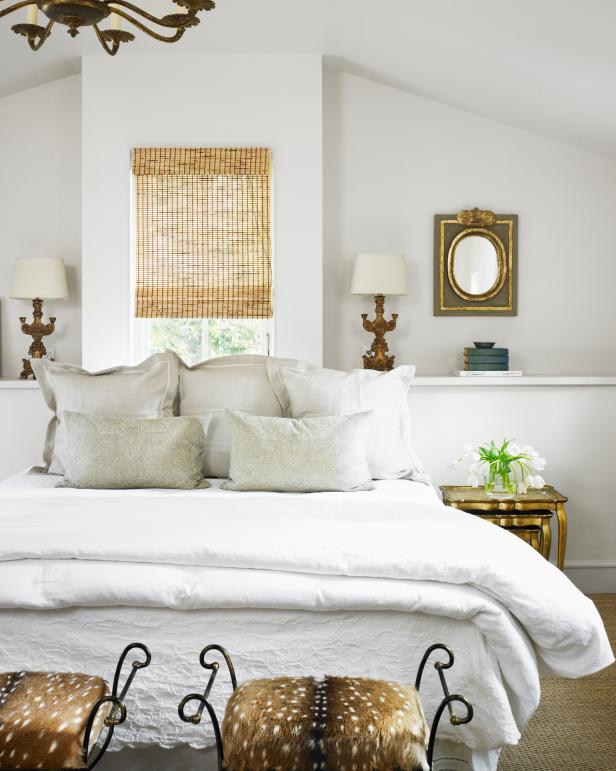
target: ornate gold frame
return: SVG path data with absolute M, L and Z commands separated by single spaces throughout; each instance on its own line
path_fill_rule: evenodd
M 492 299 L 501 290 L 506 278 L 508 271 L 508 265 L 505 256 L 505 248 L 501 239 L 495 234 L 485 228 L 477 227 L 470 227 L 460 233 L 452 240 L 447 257 L 447 268 L 448 276 L 452 289 L 463 299 L 473 301 Z M 496 281 L 491 288 L 482 294 L 472 295 L 464 291 L 459 285 L 455 277 L 454 269 L 455 251 L 459 243 L 472 235 L 484 235 L 494 246 L 497 254 L 498 264 L 498 276 Z
M 456 214 L 435 214 L 434 281 L 434 315 L 517 315 L 517 215 L 497 215 L 490 211 L 476 209 L 464 210 Z M 488 238 L 495 247 L 499 263 L 499 276 L 492 288 L 480 295 L 470 295 L 458 285 L 453 272 L 455 248 L 460 241 L 473 234 L 480 234 Z

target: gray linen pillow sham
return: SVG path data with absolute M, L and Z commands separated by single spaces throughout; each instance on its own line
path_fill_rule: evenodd
M 303 368 L 301 362 L 289 359 L 282 359 L 254 354 L 245 354 L 213 358 L 189 367 L 180 358 L 177 414 L 195 416 L 211 416 L 211 421 L 204 456 L 204 476 L 224 478 L 229 477 L 229 463 L 231 439 L 231 430 L 227 410 L 239 410 L 250 414 L 282 418 L 285 405 L 280 400 L 285 392 L 276 376 L 279 369 L 285 366 Z
M 45 401 L 53 414 L 48 427 L 43 455 L 45 466 L 42 470 L 54 474 L 63 474 L 66 439 L 62 416 L 65 411 L 94 415 L 152 418 L 171 417 L 178 388 L 178 358 L 174 353 L 166 352 L 152 356 L 135 366 L 120 366 L 94 373 L 89 372 L 76 365 L 33 359 L 32 365 Z
M 207 428 L 202 419 L 177 417 L 154 419 L 126 418 L 87 415 L 65 411 L 63 418 L 67 442 L 64 456 L 66 467 L 65 480 L 57 486 L 96 489 L 121 489 L 154 488 L 189 489 L 210 486 L 202 477 L 202 457 L 205 443 L 204 432 Z
M 367 462 L 367 452 L 371 413 L 363 413 L 346 416 L 323 417 L 298 419 L 256 416 L 229 410 L 228 416 L 231 428 L 230 480 L 222 484 L 222 489 L 240 491 L 258 490 L 284 492 L 304 492 L 369 490 L 373 487 Z

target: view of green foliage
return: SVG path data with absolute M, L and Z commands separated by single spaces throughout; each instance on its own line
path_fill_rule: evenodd
M 173 350 L 188 364 L 194 364 L 209 357 L 249 353 L 259 353 L 262 349 L 261 341 L 262 325 L 260 321 L 249 319 L 153 319 L 150 325 L 150 349 L 152 353 Z
M 152 353 L 156 353 L 168 350 L 173 350 L 188 364 L 196 363 L 202 359 L 202 340 L 203 322 L 199 319 L 153 319 L 150 325 L 150 349 Z
M 258 320 L 246 319 L 210 319 L 208 325 L 208 335 L 210 352 L 212 356 L 219 356 L 246 353 L 259 353 L 261 349 L 261 324 Z

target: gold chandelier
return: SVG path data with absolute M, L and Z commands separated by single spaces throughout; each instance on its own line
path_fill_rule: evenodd
M 124 0 L 22 0 L 0 12 L 0 18 L 18 10 L 27 9 L 27 22 L 13 25 L 12 30 L 17 34 L 25 36 L 31 49 L 37 52 L 46 41 L 56 23 L 66 26 L 69 36 L 76 37 L 82 27 L 92 27 L 105 51 L 112 56 L 116 54 L 121 44 L 135 40 L 135 34 L 121 28 L 122 19 L 156 40 L 171 43 L 178 41 L 188 28 L 200 24 L 199 12 L 212 10 L 215 6 L 214 0 L 172 0 L 183 11 L 166 15 L 159 18 Z M 47 18 L 44 26 L 38 23 L 39 11 Z M 109 18 L 110 27 L 101 28 L 101 23 L 106 23 Z

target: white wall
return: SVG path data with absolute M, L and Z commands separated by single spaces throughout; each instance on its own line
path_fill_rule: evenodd
M 56 333 L 45 341 L 60 359 L 81 362 L 81 197 L 80 174 L 81 133 L 80 124 L 81 104 L 80 77 L 70 77 L 0 100 L 0 373 L 2 377 L 16 377 L 21 369 L 21 358 L 26 356 L 31 339 L 20 332 L 19 315 L 31 317 L 32 305 L 27 301 L 9 299 L 14 262 L 21 257 L 58 257 L 64 259 L 67 267 L 70 300 L 66 301 L 49 301 L 45 306 L 46 315 L 57 315 Z
M 475 340 L 493 340 L 510 349 L 512 368 L 522 367 L 528 373 L 616 373 L 616 304 L 612 298 L 616 279 L 616 244 L 612 225 L 616 208 L 616 163 L 600 157 L 358 77 L 335 72 L 326 73 L 324 95 L 325 178 L 324 363 L 345 369 L 360 365 L 360 352 L 371 344 L 371 337 L 361 329 L 360 313 L 374 309 L 371 299 L 348 295 L 353 256 L 357 251 L 405 253 L 409 264 L 410 296 L 388 300 L 387 310 L 400 312 L 398 330 L 388 338 L 398 362 L 414 362 L 422 373 L 446 373 L 461 366 L 462 348 Z M 433 215 L 475 206 L 519 215 L 519 313 L 517 317 L 433 317 Z
M 106 56 L 87 56 L 83 62 L 83 349 L 85 366 L 98 368 L 129 360 L 130 256 L 130 151 L 135 146 L 264 146 L 272 148 L 274 169 L 275 325 L 276 353 L 320 362 L 322 357 L 322 69 L 320 56 L 123 56 L 111 63 Z
M 35 380 L 0 383 L 0 480 L 35 465 L 40 465 L 44 462 L 42 456 L 50 413 Z

